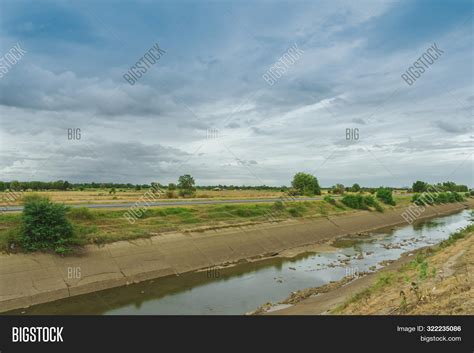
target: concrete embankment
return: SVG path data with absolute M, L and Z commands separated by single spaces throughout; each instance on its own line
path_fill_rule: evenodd
M 215 265 L 234 263 L 240 260 L 269 256 L 290 249 L 323 242 L 343 235 L 373 230 L 405 223 L 401 215 L 404 209 L 387 210 L 383 213 L 362 211 L 336 216 L 323 217 L 309 221 L 291 221 L 274 224 L 267 224 L 201 232 L 173 233 L 154 236 L 150 238 L 131 241 L 122 241 L 101 246 L 91 245 L 86 246 L 80 255 L 63 257 L 52 254 L 39 253 L 21 254 L 0 254 L 0 312 L 124 285 L 135 282 L 202 269 Z M 474 203 L 472 199 L 464 204 L 450 204 L 428 207 L 421 218 L 435 217 L 459 210 L 466 207 L 472 207 Z

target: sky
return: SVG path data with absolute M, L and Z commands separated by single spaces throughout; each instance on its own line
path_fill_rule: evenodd
M 450 180 L 474 187 L 472 112 L 474 103 L 473 6 L 472 1 L 237 1 L 17 1 L 1 0 L 0 5 L 0 55 L 3 60 L 13 52 L 20 58 L 1 72 L 0 84 L 0 180 L 92 182 L 170 183 L 176 181 L 180 175 L 191 174 L 199 185 L 289 185 L 294 174 L 301 171 L 314 174 L 322 186 L 359 184 L 365 186 L 410 186 L 416 180 L 435 182 Z M 160 56 L 132 86 L 123 75 L 157 44 L 162 51 Z M 433 44 L 442 51 L 410 86 L 402 76 Z M 265 75 L 275 64 L 283 68 L 270 84 Z M 81 129 L 75 140 L 68 133 L 71 129 Z M 293 52 L 292 59 L 281 62 L 281 57 Z M 22 48 L 21 57 L 13 48 Z

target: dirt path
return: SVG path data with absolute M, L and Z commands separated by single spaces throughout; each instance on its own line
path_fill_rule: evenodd
M 92 292 L 136 282 L 207 268 L 216 265 L 228 265 L 239 261 L 273 256 L 289 249 L 298 249 L 295 253 L 306 251 L 305 246 L 321 243 L 352 233 L 364 232 L 405 223 L 401 215 L 404 209 L 388 210 L 384 213 L 360 211 L 338 216 L 323 217 L 308 221 L 290 221 L 279 223 L 219 230 L 211 230 L 198 232 L 172 233 L 131 241 L 122 241 L 101 246 L 89 245 L 85 247 L 83 253 L 77 256 L 62 257 L 51 254 L 41 253 L 0 255 L 0 312 L 16 309 L 68 297 Z M 466 205 L 458 204 L 447 204 L 427 208 L 422 217 L 434 217 L 453 212 L 474 204 L 472 199 Z

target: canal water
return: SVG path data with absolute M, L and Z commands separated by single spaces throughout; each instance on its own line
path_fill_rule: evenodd
M 243 314 L 254 310 L 261 305 L 270 302 L 276 303 L 286 298 L 294 291 L 306 288 L 320 286 L 358 272 L 373 271 L 381 267 L 381 262 L 398 259 L 402 253 L 422 247 L 436 244 L 447 237 L 453 232 L 469 224 L 473 220 L 471 211 L 465 210 L 457 213 L 425 221 L 412 225 L 407 225 L 361 237 L 341 239 L 333 243 L 334 252 L 309 253 L 290 259 L 275 258 L 251 263 L 240 264 L 234 267 L 208 270 L 163 278 L 60 300 L 10 312 L 10 314 L 32 315 L 37 314 L 96 314 L 100 315 L 131 314 L 135 315 L 198 314 L 210 315 L 215 314 Z

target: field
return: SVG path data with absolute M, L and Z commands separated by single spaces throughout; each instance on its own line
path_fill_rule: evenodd
M 135 202 L 141 198 L 147 190 L 146 189 L 140 190 L 118 189 L 114 194 L 110 193 L 110 189 L 91 189 L 82 191 L 42 191 L 38 192 L 26 191 L 21 195 L 37 194 L 47 197 L 56 202 L 61 202 L 67 204 L 98 204 L 131 203 Z M 235 199 L 247 199 L 270 198 L 276 198 L 285 196 L 285 193 L 280 191 L 264 190 L 197 190 L 195 199 L 212 199 L 216 200 Z M 15 199 L 10 201 L 7 192 L 0 192 L 0 206 L 6 206 L 21 205 L 22 201 L 21 197 Z M 170 200 L 184 199 L 176 196 L 172 198 L 161 198 L 163 201 Z M 403 195 L 405 191 L 396 191 L 395 195 Z M 327 194 L 327 190 L 322 190 L 323 195 Z M 186 198 L 188 201 L 190 198 Z
M 109 189 L 92 189 L 81 191 L 47 191 L 33 192 L 50 198 L 54 202 L 62 202 L 66 204 L 91 204 L 114 203 L 133 203 L 142 197 L 146 190 L 136 190 L 120 189 L 115 192 L 115 194 L 111 194 Z M 229 199 L 252 198 L 276 198 L 285 194 L 279 191 L 255 190 L 222 190 L 218 191 L 212 190 L 197 190 L 195 198 L 204 199 Z M 0 193 L 0 206 L 13 205 L 21 205 L 21 197 L 12 202 L 6 201 L 6 193 Z M 173 198 L 167 198 L 164 200 L 174 200 L 179 198 L 177 197 Z M 34 193 L 32 192 L 24 192 L 25 195 Z

